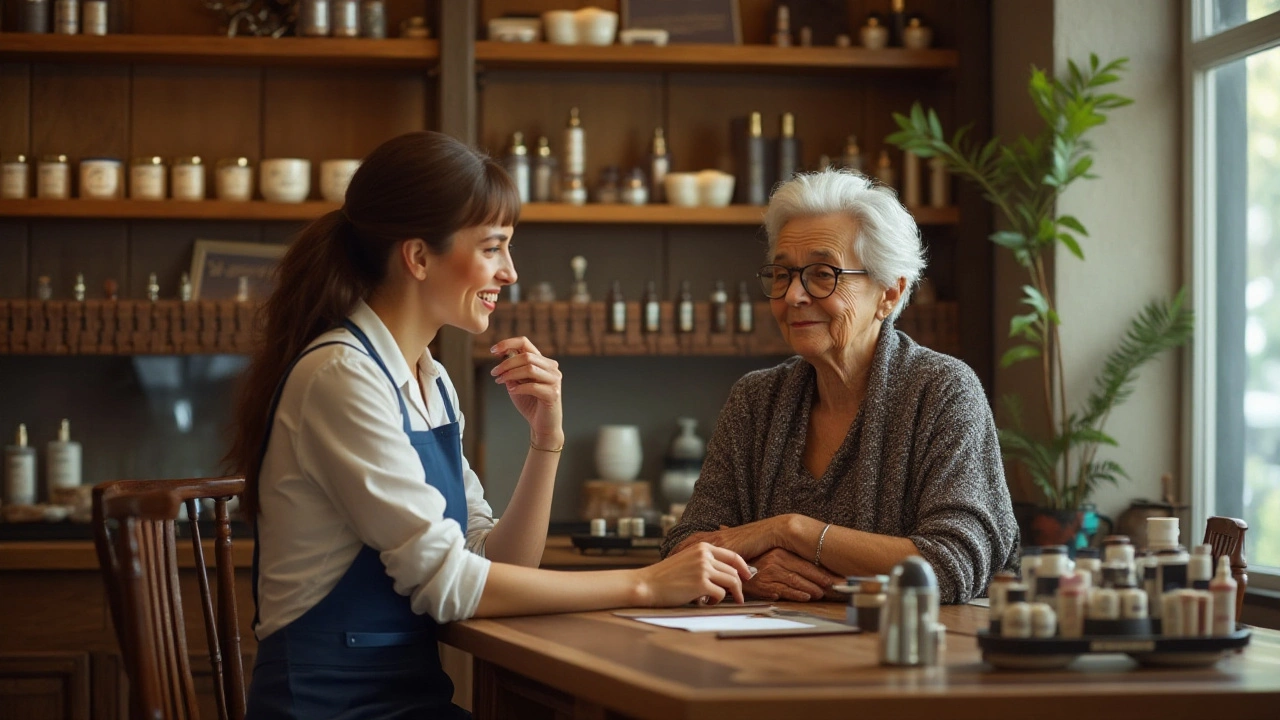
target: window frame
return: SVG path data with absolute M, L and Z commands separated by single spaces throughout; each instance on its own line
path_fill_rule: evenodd
M 1280 47 L 1280 11 L 1215 34 L 1209 34 L 1213 0 L 1185 0 L 1183 20 L 1183 76 L 1184 178 L 1184 206 L 1189 211 L 1188 220 L 1184 225 L 1184 261 L 1190 270 L 1192 294 L 1197 326 L 1186 382 L 1191 391 L 1184 394 L 1185 464 L 1189 471 L 1192 528 L 1203 528 L 1216 499 L 1215 469 L 1217 465 L 1215 431 L 1217 424 L 1217 306 L 1216 298 L 1218 267 L 1215 243 L 1217 181 L 1212 139 L 1215 135 L 1213 86 L 1208 75 L 1216 68 L 1260 52 Z M 1280 573 L 1250 567 L 1250 587 L 1280 591 Z

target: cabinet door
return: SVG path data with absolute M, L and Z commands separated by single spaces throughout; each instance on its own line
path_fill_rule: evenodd
M 0 654 L 0 720 L 85 720 L 89 718 L 90 665 L 88 653 L 66 652 L 7 652 Z

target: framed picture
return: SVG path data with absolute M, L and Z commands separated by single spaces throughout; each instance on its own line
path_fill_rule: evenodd
M 662 29 L 669 31 L 669 43 L 742 44 L 738 0 L 621 0 L 622 26 L 626 28 Z
M 211 300 L 234 299 L 259 302 L 264 301 L 274 289 L 274 272 L 278 261 L 287 249 L 287 245 L 208 240 L 195 240 L 191 273 L 193 300 Z

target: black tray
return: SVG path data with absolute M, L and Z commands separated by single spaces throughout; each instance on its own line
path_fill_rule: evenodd
M 662 537 L 621 537 L 615 534 L 610 534 L 603 536 L 577 533 L 570 536 L 573 544 L 581 553 L 594 552 L 602 553 L 613 552 L 623 552 L 633 549 L 659 549 L 662 542 Z
M 1158 666 L 1205 666 L 1213 664 L 1228 652 L 1247 646 L 1252 633 L 1248 629 L 1239 626 L 1234 633 L 1224 636 L 1202 637 L 1175 637 L 1159 635 L 1095 635 L 1078 638 L 1021 638 L 994 636 L 984 631 L 978 631 L 977 639 L 985 661 L 998 668 L 1021 669 L 1054 669 L 1064 667 L 1081 655 L 1117 653 L 1129 655 L 1143 665 Z

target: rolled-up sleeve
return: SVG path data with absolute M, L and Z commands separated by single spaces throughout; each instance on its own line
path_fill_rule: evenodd
M 907 535 L 933 567 L 938 579 L 941 602 L 962 603 L 982 594 L 994 572 L 1012 564 L 1018 541 L 1018 531 L 1004 475 L 996 429 L 985 395 L 977 378 L 967 374 L 948 383 L 935 415 L 928 419 L 928 439 L 923 445 L 922 473 L 917 477 L 916 522 Z
M 296 439 L 300 469 L 320 486 L 363 543 L 378 551 L 397 592 L 410 598 L 414 612 L 429 615 L 441 623 L 468 618 L 476 611 L 487 577 L 490 561 L 470 551 L 457 522 L 444 518 L 445 498 L 426 481 L 422 465 L 403 430 L 399 407 L 380 373 L 369 370 L 367 359 L 340 355 L 318 367 L 304 393 Z M 470 499 L 478 480 L 466 479 L 469 517 L 487 514 Z

